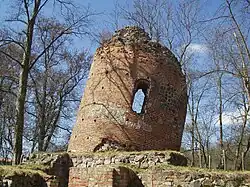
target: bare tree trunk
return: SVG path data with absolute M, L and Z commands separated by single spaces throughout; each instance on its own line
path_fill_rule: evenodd
M 202 154 L 201 151 L 202 153 L 201 147 L 201 143 L 199 146 L 199 167 L 202 168 Z
M 192 166 L 196 165 L 194 164 L 195 160 L 195 153 L 194 149 L 195 151 L 194 144 L 195 144 L 194 139 L 195 139 L 194 134 L 194 125 L 192 122 L 192 133 L 191 131 L 192 135 L 191 146 L 192 155 L 191 166 Z
M 223 121 L 222 117 L 223 111 L 222 94 L 222 78 L 223 74 L 219 74 L 219 75 L 218 79 L 217 84 L 219 95 L 219 121 L 220 137 L 219 141 L 220 143 L 220 160 L 218 168 L 224 168 L 224 166 L 222 166 L 226 163 L 223 162 L 223 152 L 224 148 L 223 141 Z
M 248 113 L 249 113 L 246 105 L 243 107 L 245 107 L 245 111 L 244 111 L 245 113 L 243 117 L 244 117 L 243 119 L 243 123 L 240 136 L 238 145 L 237 146 L 237 150 L 236 155 L 234 168 L 236 169 L 239 167 L 237 166 L 242 167 L 240 166 L 238 165 L 238 161 L 240 158 L 240 154 L 242 150 L 243 145 L 243 141 L 245 133 L 246 133 L 246 129 L 248 118 Z M 241 164 L 241 161 L 240 162 Z
M 44 141 L 46 132 L 45 127 L 46 129 L 46 124 L 45 117 L 46 119 L 45 113 L 46 115 L 45 110 L 46 103 L 45 105 L 46 99 L 45 101 L 46 97 L 47 96 L 43 95 L 43 99 L 41 109 L 41 119 L 39 121 L 38 126 L 39 130 L 38 137 L 38 151 L 44 151 Z
M 241 161 L 240 166 L 241 164 L 243 168 L 244 164 L 245 163 L 241 163 L 244 162 L 247 154 L 250 149 L 250 135 L 248 138 L 246 149 L 243 153 L 242 157 L 243 155 L 243 157 Z
M 41 106 L 40 113 L 41 111 L 41 120 L 39 122 L 38 127 L 39 125 L 38 142 L 38 151 L 45 151 L 44 148 L 44 143 L 46 131 L 45 129 L 46 127 L 46 106 L 47 90 L 47 81 L 48 77 L 47 73 L 48 69 L 46 59 L 45 60 L 45 73 L 43 85 L 43 90 Z M 46 51 L 45 53 L 45 59 L 46 57 Z
M 191 134 L 191 149 L 192 153 L 191 153 L 192 155 L 191 166 L 194 166 L 195 164 L 195 125 L 196 121 L 195 123 L 194 110 L 194 103 L 193 96 L 190 98 L 192 99 L 191 104 L 192 108 L 190 109 L 191 113 L 190 114 L 192 119 Z M 192 91 L 189 93 L 193 93 Z
M 20 161 L 22 153 L 22 142 L 24 123 L 24 119 L 25 105 L 25 101 L 27 89 L 27 85 L 29 68 L 29 63 L 24 63 L 24 65 L 22 69 L 21 70 L 19 82 L 19 90 L 17 98 L 16 110 L 17 114 L 16 120 L 15 131 L 14 150 L 14 164 L 20 164 Z M 25 59 L 26 58 L 25 55 L 24 58 Z
M 15 129 L 14 153 L 14 164 L 20 164 L 22 152 L 22 140 L 23 136 L 24 120 L 25 106 L 25 102 L 27 90 L 27 86 L 28 78 L 31 53 L 31 50 L 33 38 L 34 28 L 36 17 L 37 16 L 40 4 L 40 0 L 37 0 L 34 6 L 33 14 L 31 19 L 29 21 L 28 19 L 26 34 L 25 50 L 23 56 L 22 64 L 19 82 L 19 90 L 17 98 L 17 102 L 16 106 L 17 114 Z M 27 1 L 23 4 L 27 5 Z
M 49 134 L 48 133 L 48 137 L 47 139 L 44 143 L 44 151 L 47 150 L 52 137 L 57 126 L 56 125 L 58 121 L 60 116 L 63 103 L 62 97 L 60 97 L 60 102 L 59 109 L 56 116 L 55 117 L 55 118 L 53 122 L 52 128 Z

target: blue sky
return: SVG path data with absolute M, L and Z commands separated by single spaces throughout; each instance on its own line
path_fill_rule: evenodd
M 88 4 L 91 8 L 93 10 L 97 12 L 102 13 L 108 14 L 112 12 L 114 10 L 116 2 L 117 2 L 121 5 L 127 5 L 127 4 L 131 5 L 133 4 L 133 0 L 75 0 L 76 3 L 81 5 L 88 6 Z M 203 0 L 204 5 L 204 9 L 208 15 L 213 13 L 218 7 L 222 0 Z M 7 14 L 11 12 L 11 10 L 7 5 L 9 4 L 13 4 L 13 1 L 10 3 L 10 1 L 6 0 L 0 0 L 0 18 L 2 19 Z M 106 16 L 102 14 L 102 15 L 98 17 L 98 21 L 101 23 L 107 19 L 107 16 Z M 174 3 L 178 2 L 175 0 L 170 0 L 170 2 Z
M 100 32 L 103 30 L 110 30 L 110 29 L 107 22 L 111 20 L 110 13 L 112 13 L 115 8 L 115 4 L 118 2 L 120 6 L 125 6 L 125 8 L 128 4 L 131 8 L 133 3 L 133 0 L 75 0 L 76 3 L 82 5 L 91 7 L 91 9 L 97 13 L 101 13 L 101 14 L 95 17 L 94 30 L 98 30 Z M 208 15 L 212 16 L 212 15 L 217 9 L 222 0 L 203 0 L 205 14 Z M 9 13 L 13 11 L 14 10 L 7 5 L 11 4 L 13 5 L 13 0 L 10 4 L 10 1 L 6 0 L 0 0 L 0 20 L 1 20 L 5 19 Z M 77 48 L 82 48 L 82 46 L 86 47 L 87 48 L 91 48 L 91 52 L 94 52 L 98 45 L 98 44 L 92 42 L 86 38 L 83 40 L 76 39 L 75 46 Z M 45 13 L 53 12 L 47 7 L 47 10 L 45 10 Z M 126 22 L 123 20 L 121 20 L 120 23 L 126 25 Z M 170 0 L 171 3 L 175 3 L 178 1 L 174 0 Z M 4 22 L 0 21 L 0 26 L 3 24 L 3 23 Z
M 110 26 L 107 22 L 111 21 L 110 13 L 112 13 L 113 12 L 115 8 L 115 4 L 119 3 L 119 5 L 124 7 L 128 7 L 128 6 L 132 8 L 133 2 L 133 0 L 83 0 L 76 0 L 74 1 L 85 6 L 90 5 L 91 9 L 98 13 L 104 13 L 99 16 L 97 16 L 96 23 L 96 29 L 100 31 L 105 30 L 109 30 Z M 204 15 L 206 15 L 206 17 L 212 17 L 215 12 L 218 8 L 223 0 L 202 0 Z M 98 45 L 91 43 L 88 42 L 88 45 L 91 46 L 93 53 Z M 127 23 L 123 20 L 119 20 L 120 24 L 127 25 Z M 174 4 L 178 2 L 178 0 L 170 0 L 170 2 Z

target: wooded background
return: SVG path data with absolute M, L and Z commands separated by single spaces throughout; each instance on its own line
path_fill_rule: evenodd
M 14 0 L 10 2 L 2 0 L 0 8 L 7 11 L 1 18 L 0 35 L 0 158 L 8 160 L 13 158 L 15 164 L 19 164 L 23 155 L 38 151 L 59 151 L 66 150 L 71 131 L 95 48 L 104 41 L 110 38 L 114 31 L 128 25 L 136 25 L 144 29 L 152 39 L 166 46 L 176 55 L 186 76 L 188 88 L 188 109 L 181 151 L 187 155 L 191 166 L 208 167 L 211 161 L 211 168 L 240 169 L 250 169 L 250 127 L 249 123 L 250 91 L 250 51 L 249 47 L 250 39 L 250 0 L 228 0 L 212 1 L 217 6 L 212 6 L 210 1 L 202 0 L 180 0 L 176 1 L 156 0 L 146 0 L 108 1 L 115 8 L 104 12 L 95 10 L 95 6 L 84 4 L 80 5 L 78 1 L 62 0 Z

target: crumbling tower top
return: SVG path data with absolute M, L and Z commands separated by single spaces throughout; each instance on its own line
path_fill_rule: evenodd
M 167 58 L 173 58 L 173 62 L 177 63 L 179 65 L 178 61 L 171 51 L 165 46 L 161 44 L 157 41 L 155 41 L 150 38 L 148 33 L 143 29 L 137 26 L 128 26 L 116 31 L 115 32 L 110 39 L 105 41 L 103 44 L 103 46 L 117 45 L 121 44 L 129 46 L 129 45 L 133 45 L 137 44 L 142 45 L 146 45 L 145 51 L 149 51 L 153 54 L 156 54 L 161 53 L 161 56 L 163 56 Z
M 125 44 L 138 43 L 142 43 L 150 41 L 151 39 L 148 34 L 144 30 L 139 27 L 135 26 L 128 26 L 124 28 L 115 32 L 110 41 L 112 42 L 116 42 L 122 39 Z

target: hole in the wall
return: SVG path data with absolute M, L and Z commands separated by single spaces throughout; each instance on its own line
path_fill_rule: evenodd
M 96 122 L 96 119 L 93 121 Z
M 141 79 L 137 81 L 135 85 L 134 94 L 132 105 L 132 110 L 137 113 L 139 114 L 143 114 L 145 112 L 145 108 L 146 102 L 148 96 L 149 82 L 147 80 Z
M 103 85 L 102 88 L 103 89 L 104 89 Z
M 84 119 L 81 120 L 84 121 Z
M 96 102 L 93 102 L 93 104 L 96 104 Z
M 108 70 L 107 71 L 106 69 L 105 74 L 108 74 Z
M 143 89 L 138 89 L 135 94 L 134 97 L 133 103 L 132 106 L 133 111 L 134 111 L 139 114 L 143 113 L 143 106 L 145 102 L 145 95 L 143 91 L 141 90 Z
M 89 139 L 89 137 L 86 138 Z

